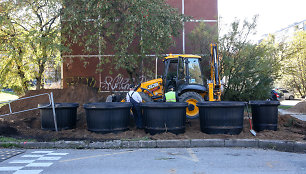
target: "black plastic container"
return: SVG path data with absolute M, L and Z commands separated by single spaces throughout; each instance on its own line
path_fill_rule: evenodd
M 186 113 L 186 108 L 188 104 L 184 102 L 183 103 L 175 102 L 149 102 L 145 103 L 142 103 L 141 106 L 143 113 L 145 133 L 149 133 L 152 135 L 159 133 L 166 132 L 170 132 L 176 134 L 184 133 L 185 131 Z
M 215 102 L 198 102 L 197 105 L 199 107 L 200 123 L 201 131 L 208 134 L 238 134 L 242 131 L 243 127 L 244 108 L 246 103 L 247 102 L 243 102 L 221 101 L 217 101 Z
M 276 131 L 277 130 L 278 118 L 278 105 L 280 105 L 280 102 L 278 101 L 250 101 L 249 103 L 251 106 L 252 113 L 252 117 L 253 129 L 256 131 L 268 130 L 272 130 Z
M 84 104 L 84 108 L 86 112 L 87 127 L 89 131 L 97 132 L 102 133 L 114 133 L 127 130 L 128 128 L 130 112 L 131 104 L 130 102 L 107 102 L 105 103 L 92 103 Z
M 79 105 L 78 103 L 55 103 L 55 110 L 58 130 L 67 129 L 72 129 L 76 127 L 77 109 Z M 52 106 L 44 107 L 50 104 L 38 104 L 38 106 L 40 110 L 41 124 L 41 128 L 47 130 L 55 130 L 54 119 Z

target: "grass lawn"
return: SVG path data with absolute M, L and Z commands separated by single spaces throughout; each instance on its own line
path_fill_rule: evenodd
M 18 99 L 18 96 L 12 93 L 6 92 L 0 92 L 0 107 L 5 104 L 1 104 L 1 102 L 3 102 L 13 100 Z

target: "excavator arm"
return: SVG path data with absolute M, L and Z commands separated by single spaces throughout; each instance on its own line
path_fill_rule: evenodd
M 208 94 L 209 101 L 221 101 L 221 86 L 219 74 L 219 61 L 217 49 L 217 45 L 215 44 L 211 44 L 211 58 L 210 62 L 211 74 L 210 79 L 208 83 Z

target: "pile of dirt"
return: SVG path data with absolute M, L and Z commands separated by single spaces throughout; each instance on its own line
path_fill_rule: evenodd
M 304 102 L 300 102 L 293 107 L 288 109 L 288 111 L 299 113 L 306 113 L 306 101 L 302 101 Z
M 306 141 L 306 122 L 301 121 L 294 118 L 289 115 L 279 115 L 278 131 L 265 131 L 257 132 L 257 136 L 255 137 L 249 132 L 249 122 L 245 118 L 242 132 L 238 135 L 227 135 L 221 134 L 215 135 L 202 133 L 200 130 L 200 123 L 199 119 L 191 120 L 186 125 L 186 130 L 184 134 L 176 135 L 168 132 L 154 135 L 146 134 L 144 130 L 137 130 L 133 124 L 133 120 L 131 120 L 129 130 L 124 132 L 103 134 L 91 132 L 87 130 L 86 117 L 83 107 L 83 103 L 96 102 L 101 102 L 105 100 L 107 94 L 98 93 L 97 90 L 86 86 L 79 86 L 65 89 L 50 89 L 34 91 L 29 91 L 24 97 L 53 92 L 55 101 L 58 103 L 62 102 L 79 103 L 77 124 L 75 129 L 63 130 L 58 132 L 43 130 L 41 128 L 40 115 L 39 110 L 35 110 L 17 114 L 7 116 L 0 118 L 0 135 L 5 136 L 9 136 L 15 138 L 30 138 L 39 141 L 70 140 L 77 140 L 100 141 L 119 139 L 128 139 L 132 140 L 143 139 L 212 139 L 218 138 L 227 139 L 251 139 L 256 138 L 261 139 L 272 139 L 289 140 Z M 31 99 L 18 101 L 12 103 L 13 112 L 34 107 L 41 103 L 48 103 L 48 98 L 46 95 Z M 8 113 L 8 106 L 3 106 L 0 110 L 0 114 Z

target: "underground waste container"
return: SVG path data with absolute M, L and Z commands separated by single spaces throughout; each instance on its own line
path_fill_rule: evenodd
M 249 103 L 251 106 L 252 115 L 252 119 L 253 127 L 255 131 L 269 130 L 273 130 L 275 131 L 277 130 L 278 118 L 278 105 L 280 105 L 280 102 L 278 101 L 250 101 Z
M 76 127 L 77 109 L 80 105 L 77 103 L 56 103 L 54 104 L 55 108 L 56 118 L 58 130 L 67 129 L 72 129 Z M 38 104 L 38 108 L 40 109 L 41 125 L 41 128 L 45 130 L 55 130 L 54 119 L 52 106 L 47 106 L 50 104 Z
M 97 132 L 102 133 L 114 133 L 127 130 L 128 128 L 130 112 L 131 104 L 130 102 L 106 102 L 104 103 L 92 103 L 84 104 L 84 108 L 86 113 L 87 127 L 89 131 Z
M 143 113 L 144 128 L 146 133 L 150 133 L 152 135 L 159 133 L 166 132 L 170 132 L 176 134 L 184 133 L 185 131 L 186 113 L 186 108 L 188 104 L 184 102 L 148 102 L 144 103 L 141 103 L 141 106 Z
M 196 104 L 199 108 L 200 122 L 201 131 L 208 134 L 238 134 L 242 131 L 243 127 L 244 108 L 246 104 L 246 102 L 223 101 L 215 101 L 211 102 L 199 102 Z

